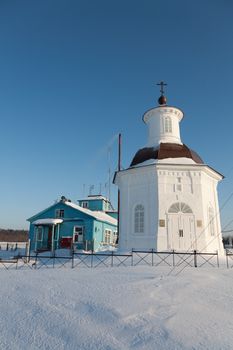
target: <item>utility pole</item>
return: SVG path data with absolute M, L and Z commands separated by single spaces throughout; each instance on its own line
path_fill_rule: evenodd
M 118 172 L 121 171 L 121 133 L 119 133 L 118 140 Z M 118 222 L 117 230 L 118 232 L 118 240 L 119 242 L 120 226 L 120 191 L 118 188 L 118 216 L 117 214 Z

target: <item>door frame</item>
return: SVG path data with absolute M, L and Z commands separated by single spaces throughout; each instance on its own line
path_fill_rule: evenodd
M 167 249 L 172 250 L 181 250 L 185 251 L 190 250 L 193 244 L 196 240 L 195 214 L 191 213 L 185 213 L 180 212 L 176 213 L 167 213 Z M 192 232 L 190 227 L 188 229 L 189 232 L 186 231 L 184 227 L 182 218 L 186 218 L 192 219 L 193 223 L 193 232 Z M 171 224 L 171 218 L 177 218 L 178 223 L 177 238 L 175 236 L 174 230 L 172 229 Z M 179 230 L 183 230 L 183 235 L 185 235 L 181 238 L 185 240 L 183 242 L 184 246 L 182 250 L 180 242 L 181 237 L 179 235 Z M 196 243 L 193 248 L 194 249 L 196 249 Z M 189 234 L 189 238 L 187 238 L 188 233 Z M 187 243 L 188 247 L 185 247 Z M 190 226 L 190 221 L 189 220 L 189 224 Z

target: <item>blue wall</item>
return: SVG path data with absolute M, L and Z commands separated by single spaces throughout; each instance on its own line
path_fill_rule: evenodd
M 88 202 L 88 209 L 92 210 L 105 211 L 110 210 L 112 209 L 110 203 L 108 201 L 104 201 L 106 200 L 99 198 L 101 199 L 93 199 L 79 200 L 79 204 L 81 207 L 83 202 Z
M 101 222 L 90 216 L 61 202 L 59 202 L 40 213 L 36 215 L 29 219 L 30 225 L 29 236 L 31 240 L 31 250 L 46 248 L 47 244 L 48 234 L 48 226 L 42 226 L 43 230 L 43 241 L 38 243 L 36 247 L 34 238 L 35 226 L 31 223 L 37 220 L 51 218 L 56 218 L 56 209 L 63 209 L 64 213 L 63 222 L 59 226 L 59 236 L 57 242 L 55 240 L 55 249 L 59 247 L 59 242 L 62 237 L 73 237 L 74 229 L 75 226 L 84 226 L 84 249 L 86 246 L 85 241 L 88 241 L 87 246 L 90 250 L 92 248 L 91 245 L 94 244 L 94 250 L 98 249 L 104 239 L 104 233 L 105 227 L 113 231 L 116 231 L 116 227 L 117 226 Z M 58 225 L 56 225 L 56 230 L 58 230 Z

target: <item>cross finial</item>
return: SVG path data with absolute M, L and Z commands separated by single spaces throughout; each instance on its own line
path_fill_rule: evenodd
M 161 82 L 156 84 L 159 86 L 160 86 L 160 91 L 163 96 L 164 94 L 164 86 L 167 86 L 167 84 L 162 81 Z

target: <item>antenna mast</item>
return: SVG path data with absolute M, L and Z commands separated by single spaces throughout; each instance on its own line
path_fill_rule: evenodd
M 108 199 L 110 203 L 111 200 L 111 171 L 110 156 L 111 148 L 109 145 L 108 150 Z
M 120 227 L 120 191 L 118 188 L 118 200 L 117 217 L 117 226 L 118 236 L 118 240 L 119 242 Z M 121 171 L 121 133 L 119 133 L 118 140 L 118 171 Z

